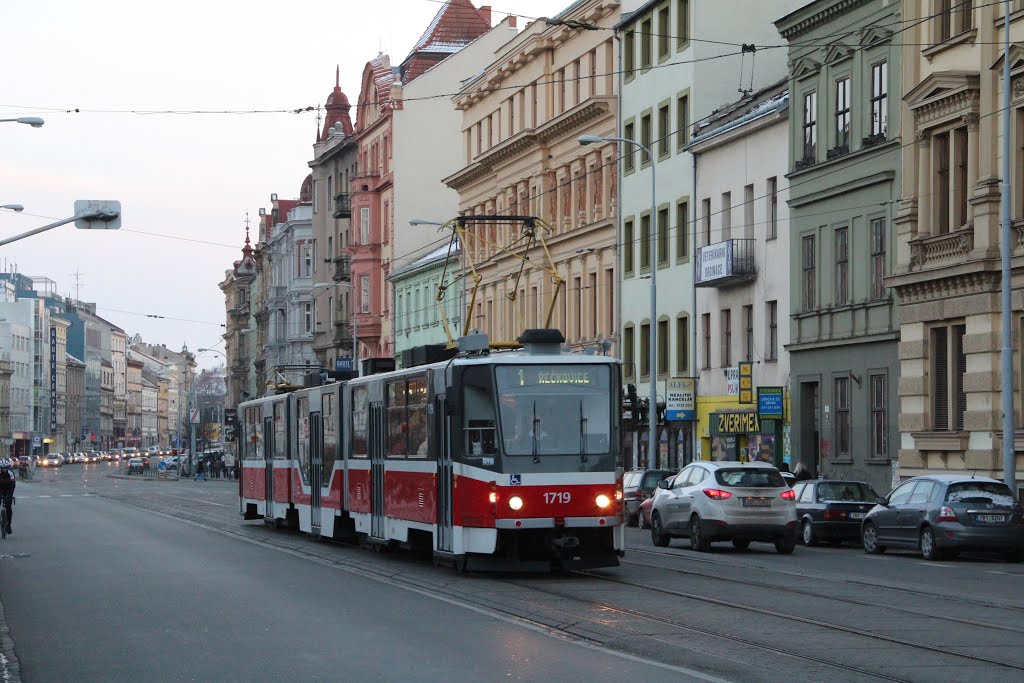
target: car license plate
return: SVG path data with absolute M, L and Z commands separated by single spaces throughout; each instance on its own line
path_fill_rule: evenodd
M 865 513 L 861 512 L 852 512 L 848 515 L 850 519 L 864 519 L 865 515 Z
M 766 497 L 743 497 L 743 507 L 771 507 L 771 499 Z
M 1006 521 L 1006 517 L 1003 515 L 986 514 L 976 515 L 976 520 L 983 522 L 998 523 L 1002 523 Z

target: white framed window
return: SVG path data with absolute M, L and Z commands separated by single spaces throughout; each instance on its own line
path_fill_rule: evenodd
M 360 232 L 360 243 L 365 245 L 370 243 L 370 207 L 362 207 L 360 210 L 360 224 L 359 228 Z
M 361 277 L 360 288 L 360 313 L 370 313 L 370 277 L 366 275 Z
M 872 83 L 871 106 L 872 117 L 871 134 L 885 136 L 887 132 L 888 106 L 888 64 L 886 60 L 872 65 Z

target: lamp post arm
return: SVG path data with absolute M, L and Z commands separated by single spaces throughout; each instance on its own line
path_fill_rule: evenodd
M 104 213 L 100 211 L 95 211 L 91 210 L 53 223 L 36 228 L 8 238 L 0 240 L 0 247 L 64 225 L 82 219 L 88 220 L 102 217 Z

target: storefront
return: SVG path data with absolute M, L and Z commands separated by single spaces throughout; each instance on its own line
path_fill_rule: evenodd
M 762 419 L 754 408 L 745 410 L 720 410 L 709 414 L 709 435 L 704 445 L 708 450 L 704 458 L 714 461 L 750 461 L 759 460 L 781 466 L 785 460 L 785 450 L 783 446 L 783 421 L 775 419 Z

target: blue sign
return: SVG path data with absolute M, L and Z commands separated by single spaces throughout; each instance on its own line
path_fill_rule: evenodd
M 510 474 L 510 485 L 522 485 L 522 474 Z
M 57 430 L 57 331 L 56 327 L 52 326 L 50 328 L 50 425 L 50 433 L 54 434 Z
M 351 372 L 353 369 L 353 358 L 342 358 L 338 357 L 340 358 L 336 358 L 335 367 L 335 372 Z
M 158 464 L 158 468 L 161 472 L 166 471 L 167 467 L 167 462 L 162 460 Z
M 758 414 L 761 419 L 784 419 L 784 387 L 758 387 Z

